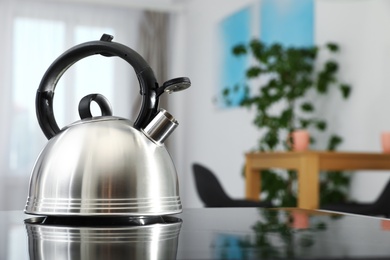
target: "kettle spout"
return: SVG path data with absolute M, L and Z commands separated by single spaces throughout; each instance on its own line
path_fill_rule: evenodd
M 144 129 L 140 130 L 150 139 L 154 142 L 158 144 L 163 144 L 164 142 L 169 136 L 176 128 L 178 125 L 178 123 L 174 117 L 164 109 L 160 108 L 159 112 L 157 114 Z

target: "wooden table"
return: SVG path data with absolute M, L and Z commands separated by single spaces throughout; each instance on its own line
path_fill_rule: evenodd
M 246 187 L 246 198 L 252 200 L 260 200 L 259 196 L 261 191 L 261 179 L 260 170 L 274 168 L 297 170 L 298 186 L 298 207 L 305 209 L 315 209 L 319 208 L 319 174 L 320 170 L 390 170 L 390 154 L 378 153 L 337 152 L 313 151 L 305 151 L 303 152 L 259 152 L 246 154 L 246 167 L 245 171 L 246 179 L 245 183 Z

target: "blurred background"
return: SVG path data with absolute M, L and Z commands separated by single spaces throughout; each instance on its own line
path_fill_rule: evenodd
M 184 207 L 202 207 L 196 191 L 191 166 L 195 162 L 200 162 L 213 169 L 224 187 L 232 197 L 244 197 L 244 180 L 242 173 L 245 153 L 255 148 L 260 134 L 252 124 L 254 111 L 237 107 L 225 107 L 219 102 L 224 86 L 244 80 L 242 61 L 237 61 L 230 57 L 229 51 L 234 44 L 247 42 L 254 37 L 269 41 L 281 39 L 291 30 L 303 33 L 290 39 L 299 39 L 301 44 L 308 45 L 313 44 L 320 45 L 330 41 L 337 42 L 340 48 L 338 59 L 341 68 L 339 78 L 353 86 L 353 91 L 348 101 L 344 102 L 337 95 L 321 105 L 320 113 L 331 123 L 331 128 L 345 139 L 339 150 L 347 151 L 380 152 L 380 132 L 390 130 L 390 103 L 388 98 L 390 94 L 390 33 L 387 29 L 390 19 L 390 2 L 384 0 L 145 0 L 0 0 L 0 32 L 2 36 L 0 43 L 0 210 L 22 210 L 26 200 L 30 172 L 39 153 L 47 141 L 40 129 L 35 114 L 35 92 L 45 71 L 60 54 L 77 44 L 98 39 L 104 32 L 113 35 L 115 41 L 126 45 L 140 53 L 150 64 L 160 83 L 175 77 L 186 76 L 192 80 L 192 87 L 188 90 L 167 96 L 161 105 L 176 117 L 180 125 L 167 144 L 178 171 L 181 197 Z M 57 86 L 54 104 L 56 120 L 61 127 L 78 120 L 77 109 L 78 102 L 84 95 L 95 92 L 103 94 L 110 100 L 115 115 L 135 120 L 140 104 L 138 83 L 131 67 L 120 60 L 97 57 L 91 57 L 79 62 L 65 73 Z M 363 171 L 353 175 L 350 196 L 359 201 L 371 201 L 377 196 L 389 178 L 387 173 Z M 281 29 L 278 22 L 298 4 L 304 3 L 304 13 L 297 13 L 298 24 L 291 23 Z M 321 139 L 313 149 L 322 150 Z M 280 19 L 272 20 L 277 14 Z

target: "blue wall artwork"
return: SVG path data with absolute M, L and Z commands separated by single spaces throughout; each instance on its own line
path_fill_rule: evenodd
M 231 90 L 237 85 L 245 84 L 245 71 L 249 64 L 249 57 L 245 56 L 239 57 L 232 56 L 232 47 L 240 43 L 248 43 L 251 39 L 251 34 L 255 21 L 260 21 L 258 36 L 260 40 L 267 44 L 279 43 L 285 46 L 302 47 L 312 46 L 314 42 L 314 0 L 260 0 L 260 9 L 255 11 L 260 19 L 253 19 L 251 7 L 239 11 L 224 19 L 219 26 L 222 56 L 221 61 L 220 86 L 218 90 L 220 93 L 227 88 Z M 237 106 L 243 98 L 243 92 L 236 92 L 235 95 L 230 97 L 231 106 Z
M 232 53 L 232 49 L 235 45 L 250 42 L 251 18 L 250 8 L 247 8 L 235 13 L 222 21 L 219 28 L 220 29 L 221 51 L 221 85 L 219 89 L 221 93 L 224 88 L 233 89 L 235 85 L 245 83 L 245 73 L 248 63 L 248 58 L 243 56 L 241 57 L 235 57 Z M 237 106 L 243 97 L 243 93 L 237 92 L 230 101 L 232 106 Z
M 260 7 L 260 40 L 268 44 L 279 43 L 286 46 L 303 47 L 312 46 L 314 43 L 314 0 L 262 0 Z

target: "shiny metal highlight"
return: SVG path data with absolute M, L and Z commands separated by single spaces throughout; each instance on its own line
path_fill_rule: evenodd
M 176 128 L 178 125 L 178 123 L 174 117 L 164 109 L 160 109 L 159 113 L 155 116 L 149 124 L 143 129 L 142 130 L 145 135 L 153 141 L 157 143 L 158 144 L 162 144 Z

